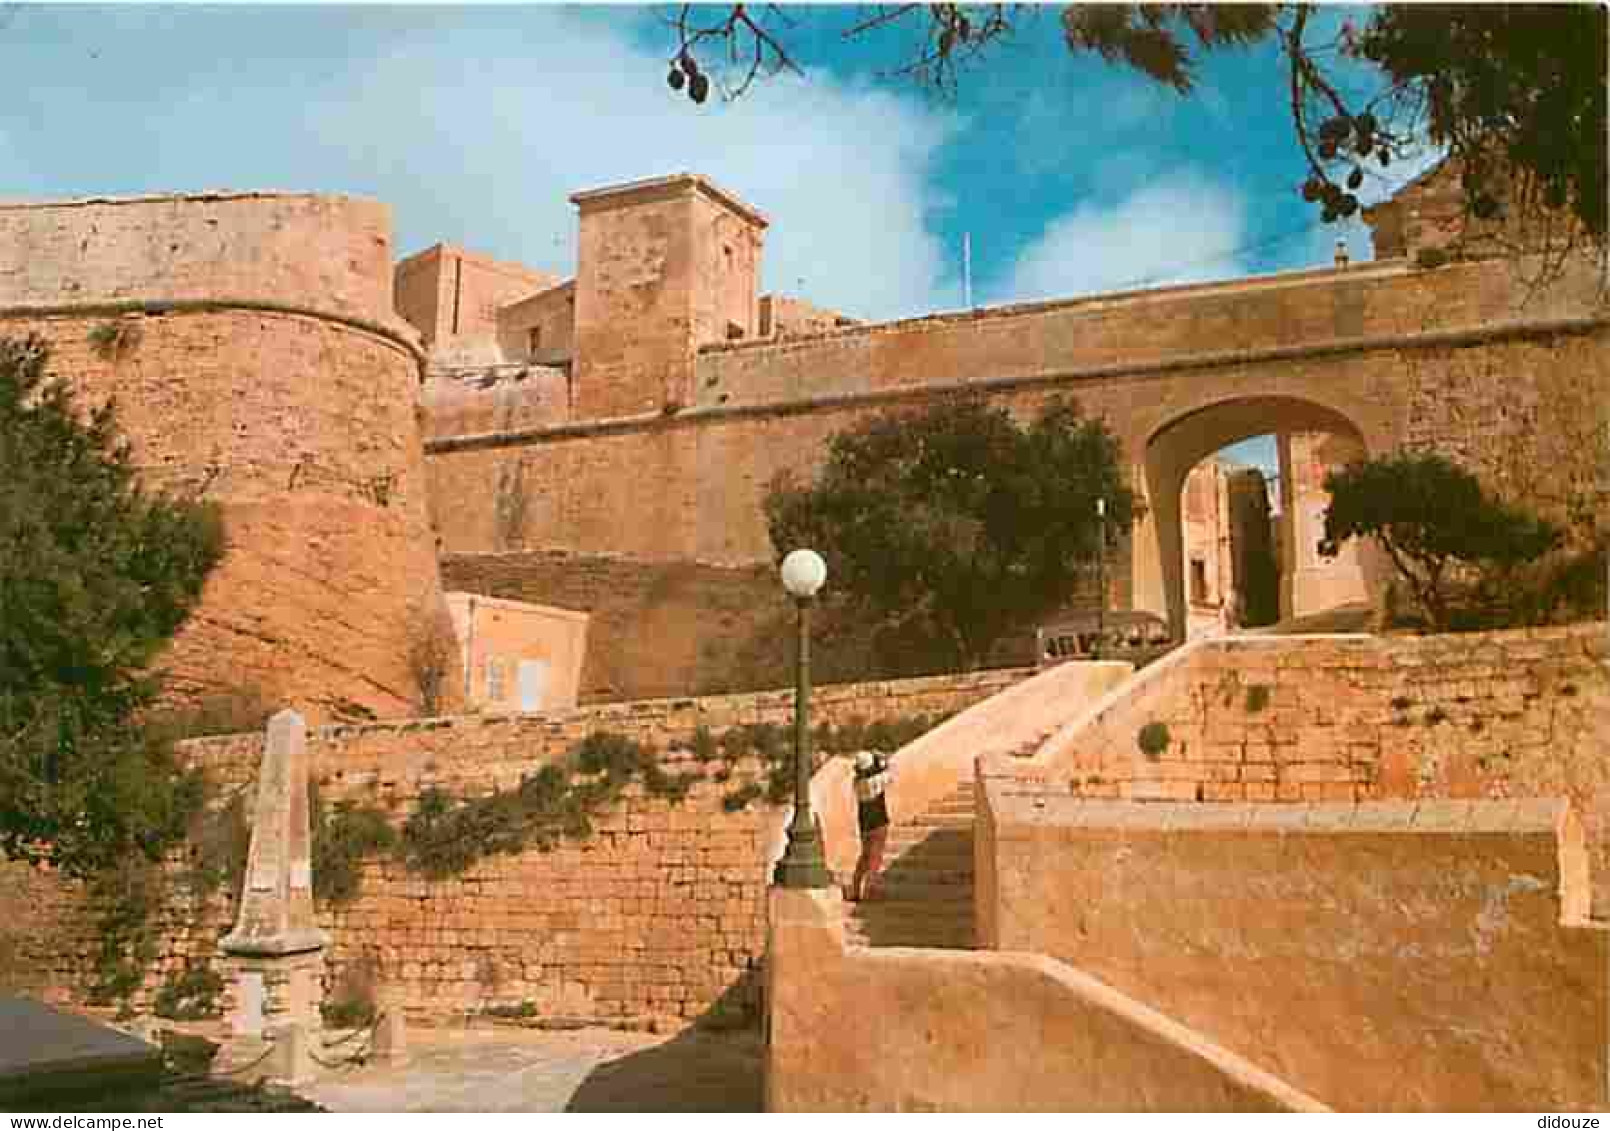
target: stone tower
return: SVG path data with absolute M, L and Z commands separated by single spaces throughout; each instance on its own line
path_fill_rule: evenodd
M 702 176 L 681 174 L 577 193 L 569 198 L 579 209 L 579 251 L 575 294 L 576 418 L 593 419 L 673 411 L 693 404 L 692 372 L 695 352 L 704 344 L 755 336 L 759 325 L 757 291 L 766 217 Z
M 325 195 L 217 194 L 0 205 L 0 335 L 40 335 L 52 348 L 51 372 L 70 381 L 90 404 L 114 397 L 141 478 L 149 487 L 216 500 L 223 509 L 228 549 L 192 616 L 162 661 L 173 693 L 183 699 L 234 687 L 253 687 L 279 706 L 294 705 L 315 721 L 350 713 L 408 714 L 416 693 L 407 660 L 410 625 L 440 602 L 439 574 L 426 514 L 422 448 L 415 416 L 419 359 L 417 335 L 393 314 L 389 209 L 377 203 Z

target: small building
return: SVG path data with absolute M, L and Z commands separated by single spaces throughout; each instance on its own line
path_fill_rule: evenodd
M 471 710 L 529 713 L 573 708 L 577 704 L 589 616 L 583 612 L 462 592 L 449 592 L 445 595 L 462 662 L 464 704 Z

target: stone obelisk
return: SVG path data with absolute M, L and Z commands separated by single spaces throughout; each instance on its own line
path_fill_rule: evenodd
M 312 896 L 310 815 L 308 804 L 308 759 L 305 720 L 293 710 L 282 710 L 268 722 L 266 747 L 260 770 L 247 868 L 235 928 L 219 942 L 233 976 L 232 1046 L 227 1059 L 238 1063 L 272 1041 L 284 1055 L 271 1057 L 270 1076 L 295 1084 L 311 1071 L 303 1052 L 321 1028 L 319 1006 L 327 934 L 316 925 Z

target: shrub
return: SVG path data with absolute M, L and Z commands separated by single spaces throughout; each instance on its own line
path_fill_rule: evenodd
M 784 473 L 770 483 L 764 504 L 769 536 L 780 557 L 797 546 L 817 546 L 829 564 L 828 615 L 840 610 L 874 633 L 888 632 L 908 643 L 908 650 L 953 670 L 981 668 L 1000 639 L 1071 600 L 1087 582 L 1103 536 L 1094 503 L 1107 500 L 1106 536 L 1109 541 L 1130 529 L 1137 504 L 1125 481 L 1119 443 L 1101 420 L 1084 417 L 1072 401 L 1051 400 L 1030 423 L 1020 423 L 1005 409 L 963 396 L 909 411 L 872 416 L 833 437 L 814 484 L 801 485 Z
M 182 971 L 168 979 L 158 990 L 153 1000 L 153 1012 L 156 1016 L 172 1020 L 188 1021 L 215 1018 L 221 1014 L 220 996 L 224 987 L 223 978 L 205 964 L 187 964 Z
M 308 789 L 310 820 L 313 894 L 316 900 L 335 905 L 350 903 L 361 890 L 362 864 L 365 858 L 394 848 L 399 838 L 384 812 L 374 807 L 358 805 L 350 801 L 338 803 L 330 813 L 325 811 L 317 784 L 310 781 Z
M 363 957 L 349 964 L 342 972 L 325 1002 L 321 1004 L 321 1016 L 326 1026 L 333 1029 L 350 1029 L 366 1027 L 373 1024 L 378 1015 L 376 999 L 377 962 L 371 957 Z
M 1376 537 L 1435 632 L 1450 630 L 1458 619 L 1453 594 L 1463 575 L 1489 579 L 1502 576 L 1556 547 L 1562 535 L 1553 525 L 1488 497 L 1475 477 L 1438 454 L 1408 453 L 1354 464 L 1326 475 L 1325 488 L 1331 495 L 1320 552 L 1333 557 L 1350 537 Z
M 481 1012 L 486 1016 L 499 1019 L 521 1020 L 535 1018 L 540 1014 L 535 1002 L 527 998 L 517 1003 L 507 1004 L 497 1004 L 486 1006 Z
M 183 881 L 196 898 L 206 898 L 221 887 L 238 897 L 248 860 L 251 830 L 246 814 L 246 790 L 235 791 L 226 803 L 202 809 L 193 820 L 188 836 L 189 848 L 189 863 L 183 874 Z
M 1270 688 L 1263 684 L 1252 684 L 1247 687 L 1245 701 L 1245 711 L 1249 714 L 1261 713 L 1267 707 L 1270 700 Z
M 1137 735 L 1137 742 L 1140 750 L 1150 759 L 1157 760 L 1167 749 L 1170 742 L 1170 733 L 1166 724 L 1158 721 L 1152 721 L 1141 727 Z
M 87 336 L 92 348 L 103 360 L 117 361 L 133 353 L 142 339 L 143 333 L 140 321 L 133 319 L 116 319 L 99 323 L 91 328 Z
M 157 944 L 156 924 L 162 907 L 163 891 L 159 866 L 141 857 L 128 857 L 118 865 L 98 872 L 87 886 L 95 924 L 88 995 L 91 1004 L 104 1005 L 126 1002 L 143 984 L 145 969 L 155 956 Z

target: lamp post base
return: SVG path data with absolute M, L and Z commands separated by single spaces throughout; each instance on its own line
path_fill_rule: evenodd
M 825 863 L 820 842 L 813 827 L 803 832 L 791 828 L 785 853 L 774 869 L 774 883 L 779 887 L 792 889 L 825 888 L 832 886 L 832 880 Z

